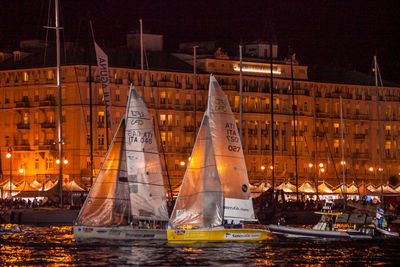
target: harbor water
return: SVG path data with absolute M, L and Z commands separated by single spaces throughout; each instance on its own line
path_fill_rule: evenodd
M 94 243 L 75 243 L 72 232 L 72 227 L 68 226 L 35 227 L 21 225 L 26 232 L 23 236 L 16 234 L 0 236 L 0 266 L 19 265 L 95 266 L 113 265 L 117 266 L 238 266 L 293 265 L 394 265 L 397 261 L 400 254 L 400 239 L 395 239 L 359 241 L 346 240 L 336 241 L 319 241 L 286 239 L 273 236 L 261 243 L 210 243 L 183 245 L 172 245 L 165 242 L 144 242 L 108 243 L 104 242 Z

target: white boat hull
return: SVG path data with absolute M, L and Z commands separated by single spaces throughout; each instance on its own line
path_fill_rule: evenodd
M 138 229 L 131 226 L 124 226 L 102 227 L 73 226 L 73 231 L 75 239 L 80 241 L 85 240 L 97 239 L 104 240 L 167 240 L 167 231 L 164 229 Z
M 372 237 L 368 235 L 355 231 L 347 232 L 349 231 L 340 231 L 320 230 L 304 228 L 291 227 L 285 226 L 274 225 L 270 225 L 268 228 L 270 232 L 276 234 L 294 238 L 300 238 L 323 239 L 371 239 Z
M 395 232 L 393 232 L 377 227 L 375 228 L 382 236 L 387 237 L 399 237 L 399 233 Z

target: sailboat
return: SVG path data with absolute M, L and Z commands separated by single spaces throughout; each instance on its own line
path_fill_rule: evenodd
M 235 120 L 226 96 L 213 75 L 210 75 L 208 102 L 185 175 L 181 187 L 180 191 L 171 216 L 167 233 L 169 243 L 217 242 L 250 241 L 260 241 L 266 239 L 268 234 L 267 230 L 246 227 L 245 223 L 257 222 L 254 214 L 249 183 L 241 142 Z
M 100 168 L 99 172 L 84 204 L 79 214 L 73 229 L 75 239 L 79 240 L 92 239 L 128 240 L 154 239 L 167 240 L 166 230 L 169 217 L 168 213 L 161 166 L 158 148 L 155 138 L 154 130 L 147 107 L 133 85 L 131 85 L 125 115 L 122 119 Z

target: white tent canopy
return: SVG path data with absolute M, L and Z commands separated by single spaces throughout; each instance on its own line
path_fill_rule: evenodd
M 269 183 L 268 183 L 266 187 L 264 182 L 262 183 L 256 187 L 254 185 L 254 188 L 250 190 L 254 193 L 261 193 L 266 191 L 271 187 Z
M 37 190 L 38 190 L 43 187 L 43 184 L 40 183 L 36 180 L 34 180 L 30 185 L 31 187 L 36 189 Z
M 313 185 L 312 187 L 310 183 L 306 182 L 302 184 L 299 188 L 299 192 L 306 193 L 315 193 L 315 191 Z
M 3 187 L 3 191 L 9 191 L 10 189 L 10 184 L 8 181 Z M 13 192 L 16 187 L 16 186 L 12 183 L 11 184 L 11 188 Z
M 47 191 L 51 189 L 55 186 L 55 183 L 54 183 L 50 180 L 46 182 L 44 187 L 44 191 Z M 43 187 L 39 188 L 39 191 L 42 191 L 43 189 Z
M 329 188 L 325 182 L 321 183 L 318 187 L 318 193 L 321 194 L 329 194 L 333 193 L 333 192 L 330 187 Z

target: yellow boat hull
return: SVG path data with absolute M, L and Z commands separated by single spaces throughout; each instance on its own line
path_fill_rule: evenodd
M 189 230 L 167 230 L 167 237 L 169 243 L 184 243 L 207 242 L 254 242 L 266 240 L 269 234 L 268 230 L 256 229 L 191 229 Z

